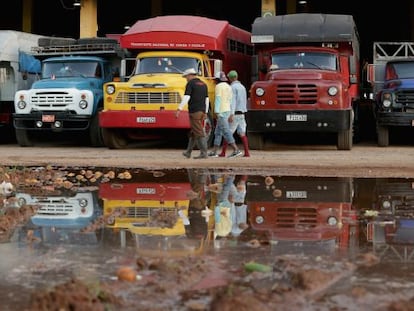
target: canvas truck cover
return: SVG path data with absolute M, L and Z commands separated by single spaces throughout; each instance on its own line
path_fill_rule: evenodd
M 125 33 L 120 37 L 120 44 L 122 48 L 129 49 L 163 49 L 186 50 L 207 50 L 218 51 L 227 49 L 227 38 L 231 38 L 243 42 L 250 42 L 250 33 L 246 31 L 242 31 L 234 26 L 230 25 L 227 21 L 217 20 L 197 16 L 177 15 L 161 16 L 138 21 Z
M 0 60 L 5 61 L 18 62 L 19 58 L 19 52 L 30 53 L 32 47 L 38 45 L 38 39 L 44 36 L 34 34 L 17 31 L 11 30 L 0 30 Z
M 304 42 L 353 42 L 354 49 L 359 50 L 359 38 L 356 26 L 352 15 L 329 14 L 309 13 L 301 13 L 297 14 L 292 14 L 276 16 L 262 17 L 256 18 L 252 26 L 252 43 L 295 42 L 295 43 Z

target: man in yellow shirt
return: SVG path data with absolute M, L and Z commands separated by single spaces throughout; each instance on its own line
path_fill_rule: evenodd
M 228 80 L 224 72 L 220 71 L 215 76 L 216 83 L 215 92 L 215 96 L 214 111 L 217 118 L 217 122 L 214 134 L 214 150 L 208 154 L 211 157 L 218 157 L 217 151 L 220 147 L 223 138 L 226 140 L 227 144 L 231 146 L 234 150 L 232 154 L 228 157 L 237 157 L 242 155 L 242 153 L 238 148 L 235 142 L 234 138 L 233 133 L 230 128 L 229 119 L 231 112 L 231 108 L 232 96 L 233 92 L 231 86 L 227 83 Z

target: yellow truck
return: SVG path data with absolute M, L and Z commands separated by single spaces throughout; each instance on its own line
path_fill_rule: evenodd
M 253 51 L 249 32 L 236 27 L 225 21 L 196 16 L 174 16 L 162 16 L 138 21 L 124 34 L 120 36 L 120 46 L 134 56 L 134 66 L 126 59 L 121 66 L 119 82 L 109 82 L 104 85 L 104 108 L 99 115 L 99 124 L 102 130 L 104 144 L 108 147 L 114 149 L 126 148 L 133 140 L 152 140 L 156 139 L 183 140 L 190 127 L 187 110 L 178 119 L 175 118 L 175 112 L 184 94 L 186 81 L 181 74 L 187 69 L 192 68 L 196 70 L 198 77 L 208 85 L 210 103 L 214 103 L 214 74 L 219 71 L 237 70 L 240 74 L 240 81 L 249 86 L 251 62 Z M 214 120 L 211 113 L 205 125 L 206 132 L 211 144 L 214 125 Z

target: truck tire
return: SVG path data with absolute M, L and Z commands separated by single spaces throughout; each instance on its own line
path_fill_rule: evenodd
M 106 128 L 102 128 L 102 134 L 104 145 L 111 149 L 124 149 L 128 147 L 128 142 L 126 138 L 127 137 L 124 137 L 119 129 Z
M 91 120 L 89 130 L 89 138 L 91 146 L 96 147 L 101 147 L 105 146 L 103 139 L 102 132 L 102 130 L 99 125 L 99 110 L 98 112 Z
M 253 150 L 264 150 L 265 140 L 262 133 L 248 133 L 249 148 Z
M 377 126 L 377 143 L 379 147 L 387 147 L 389 144 L 389 131 L 387 127 L 381 126 Z
M 46 37 L 42 37 L 38 39 L 38 45 L 39 47 L 58 46 L 66 46 L 76 44 L 76 39 L 70 38 L 54 38 Z
M 353 132 L 352 127 L 351 129 L 340 131 L 338 132 L 337 141 L 337 149 L 340 150 L 350 150 L 352 149 L 353 141 Z
M 118 43 L 119 42 L 115 39 L 103 37 L 94 37 L 90 38 L 79 38 L 76 43 L 80 45 L 85 45 L 102 44 L 106 44 L 117 45 Z
M 21 129 L 16 129 L 15 132 L 16 136 L 16 140 L 18 144 L 22 147 L 30 147 L 34 145 L 32 139 L 31 141 L 29 133 L 27 130 Z

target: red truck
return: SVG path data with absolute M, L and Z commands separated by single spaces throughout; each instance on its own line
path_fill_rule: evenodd
M 357 214 L 353 207 L 353 181 L 348 178 L 336 178 L 306 177 L 302 178 L 283 176 L 285 177 L 274 177 L 253 176 L 248 178 L 246 199 L 248 205 L 250 224 L 254 230 L 264 232 L 275 248 L 280 249 L 286 246 L 289 250 L 293 246 L 298 246 L 302 249 L 325 251 L 329 253 L 338 250 L 347 250 L 357 247 L 358 229 Z
M 271 139 L 277 132 L 294 132 L 337 133 L 337 149 L 342 150 L 351 150 L 353 143 L 353 131 L 358 119 L 359 86 L 360 80 L 359 37 L 353 17 L 348 15 L 305 13 L 256 18 L 252 26 L 252 43 L 254 44 L 256 56 L 253 61 L 258 73 L 257 80 L 252 84 L 250 92 L 250 105 L 247 117 L 249 141 L 251 149 L 263 149 L 267 138 Z

